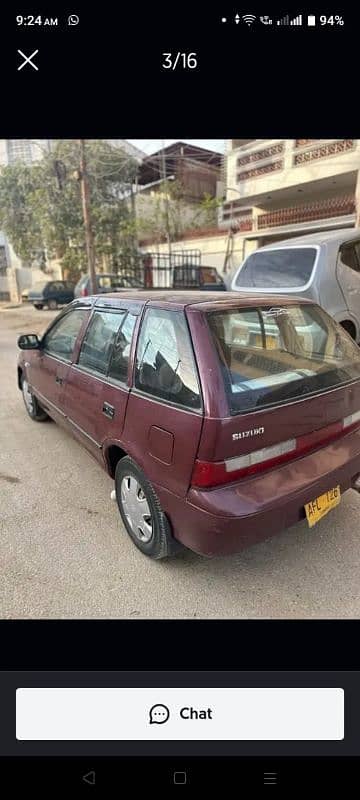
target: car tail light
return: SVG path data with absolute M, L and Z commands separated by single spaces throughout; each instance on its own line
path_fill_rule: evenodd
M 267 447 L 252 452 L 242 456 L 229 459 L 219 462 L 196 460 L 192 476 L 191 486 L 201 488 L 210 488 L 235 481 L 244 477 L 252 475 L 289 461 L 327 444 L 360 427 L 360 410 L 339 421 L 310 433 Z
M 81 290 L 80 295 L 83 297 L 88 296 L 88 291 L 86 287 L 83 287 Z

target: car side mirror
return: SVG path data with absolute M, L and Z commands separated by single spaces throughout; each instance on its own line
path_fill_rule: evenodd
M 40 341 L 37 334 L 21 334 L 18 338 L 17 343 L 18 347 L 22 350 L 39 349 L 40 347 Z

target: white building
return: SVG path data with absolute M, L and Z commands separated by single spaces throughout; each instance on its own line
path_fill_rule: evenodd
M 222 271 L 226 260 L 227 271 L 232 271 L 248 253 L 266 244 L 301 234 L 337 228 L 353 227 L 355 223 L 355 197 L 357 176 L 360 165 L 360 139 L 329 139 L 323 140 L 301 139 L 248 140 L 230 139 L 227 144 L 224 167 L 225 185 L 222 189 L 222 196 L 226 196 L 219 210 L 218 229 L 198 236 L 195 232 L 176 244 L 176 249 L 197 248 L 201 250 L 203 263 L 215 266 Z

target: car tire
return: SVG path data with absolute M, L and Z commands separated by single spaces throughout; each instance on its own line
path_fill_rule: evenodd
M 116 498 L 121 517 L 128 534 L 134 543 L 144 554 L 153 559 L 162 559 L 173 555 L 182 549 L 182 545 L 173 538 L 169 522 L 161 507 L 160 502 L 151 484 L 142 471 L 130 457 L 126 456 L 118 461 L 115 476 L 115 488 Z
M 56 310 L 58 306 L 57 300 L 56 299 L 53 299 L 49 300 L 47 305 L 49 310 Z
M 32 393 L 25 376 L 22 376 L 21 383 L 22 393 L 26 410 L 31 419 L 38 422 L 42 422 L 49 419 L 48 415 L 41 407 L 38 402 L 37 398 Z
M 34 304 L 34 308 L 37 310 L 42 310 L 43 308 L 43 304 Z

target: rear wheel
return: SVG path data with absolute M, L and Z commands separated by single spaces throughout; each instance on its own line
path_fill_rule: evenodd
M 43 308 L 43 304 L 40 304 L 36 303 L 35 305 L 34 303 L 34 308 L 38 310 L 42 310 Z
M 45 421 L 48 417 L 47 413 L 42 409 L 38 402 L 36 398 L 33 394 L 26 379 L 26 377 L 22 377 L 21 384 L 23 397 L 25 406 L 28 413 L 32 420 L 37 421 Z
M 127 456 L 118 461 L 115 476 L 115 485 L 116 497 L 120 513 L 127 532 L 134 543 L 144 554 L 154 559 L 160 559 L 175 554 L 182 546 L 173 538 L 168 520 L 161 507 L 160 502 L 152 486 L 144 474 L 132 459 Z
M 52 299 L 48 301 L 48 309 L 51 310 L 56 310 L 58 305 L 57 301 L 56 299 Z

